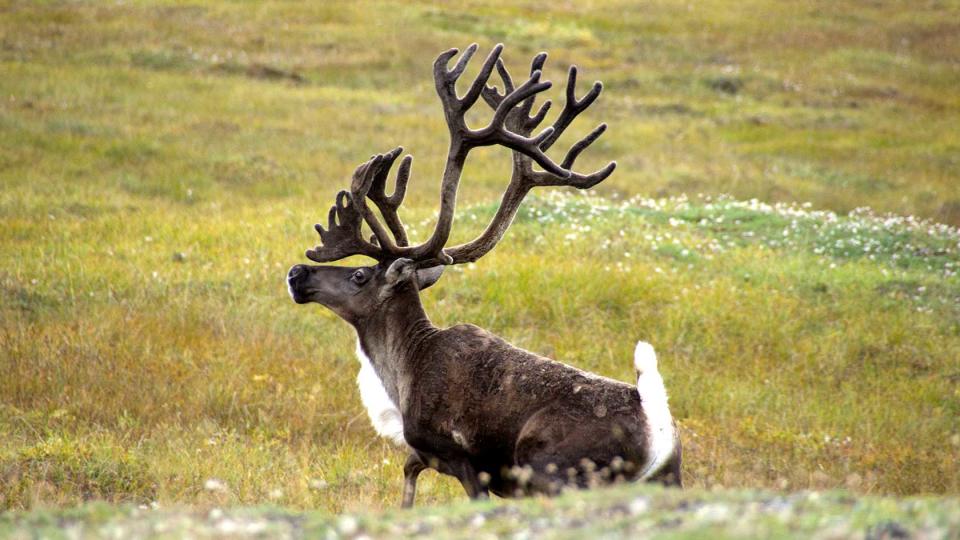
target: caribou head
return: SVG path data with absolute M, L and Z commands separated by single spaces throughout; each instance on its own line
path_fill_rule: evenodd
M 391 296 L 391 290 L 416 275 L 420 290 L 437 281 L 442 266 L 475 261 L 494 248 L 509 226 L 526 194 L 536 186 L 572 186 L 586 190 L 607 178 L 616 167 L 615 161 L 590 175 L 571 171 L 578 156 L 607 129 L 602 123 L 569 149 L 559 165 L 545 154 L 575 118 L 599 96 L 603 86 L 598 82 L 579 100 L 575 94 L 577 67 L 569 69 L 565 106 L 555 122 L 533 137 L 530 133 L 543 123 L 552 105 L 548 100 L 531 116 L 535 96 L 551 87 L 550 81 L 541 81 L 541 70 L 548 55 L 542 53 L 533 60 L 529 79 L 516 88 L 500 57 L 502 45 L 495 46 L 483 64 L 481 71 L 461 98 L 454 87 L 478 47 L 471 45 L 451 70 L 447 64 L 459 52 L 454 48 L 440 55 L 434 63 L 434 78 L 450 133 L 450 144 L 441 184 L 440 211 L 435 230 L 426 242 L 412 247 L 398 213 L 410 177 L 412 156 L 401 159 L 392 195 L 386 193 L 388 176 L 403 148 L 373 156 L 355 170 L 350 189 L 338 192 L 326 226 L 315 225 L 323 244 L 305 253 L 308 258 L 319 263 L 335 261 L 353 255 L 364 255 L 380 262 L 376 266 L 358 268 L 293 266 L 289 274 L 290 291 L 296 302 L 320 302 L 348 320 Z M 513 173 L 496 214 L 484 232 L 470 243 L 445 248 L 453 225 L 457 191 L 466 158 L 473 148 L 496 145 L 513 150 Z M 490 123 L 482 129 L 469 129 L 464 116 L 482 96 L 494 111 Z M 504 84 L 504 94 L 486 84 L 496 68 Z M 361 230 L 364 223 L 374 233 L 366 240 Z M 347 298 L 356 298 L 358 306 L 345 306 Z M 372 210 L 368 201 L 380 211 L 383 223 Z M 543 169 L 535 171 L 534 162 Z

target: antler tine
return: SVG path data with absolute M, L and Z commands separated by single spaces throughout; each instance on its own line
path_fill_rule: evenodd
M 566 90 L 566 103 L 560 115 L 553 125 L 555 129 L 553 136 L 544 141 L 542 148 L 546 150 L 553 145 L 566 128 L 580 113 L 591 105 L 599 96 L 603 88 L 602 82 L 596 81 L 590 91 L 580 101 L 576 97 L 575 90 L 577 75 L 577 70 L 576 66 L 570 66 L 568 74 L 568 82 Z
M 546 100 L 535 115 L 530 118 L 529 114 L 536 96 L 530 96 L 522 102 L 521 106 L 515 108 L 508 113 L 505 124 L 509 131 L 528 137 L 532 130 L 541 123 L 550 109 L 552 104 L 551 100 Z M 496 110 L 507 95 L 514 91 L 513 80 L 502 61 L 502 59 L 498 59 L 497 66 L 498 73 L 503 81 L 505 90 L 503 96 L 493 87 L 487 86 L 484 91 L 483 98 L 492 109 Z M 534 59 L 531 64 L 530 75 L 541 70 L 547 58 L 547 53 L 541 52 Z
M 504 84 L 504 94 L 502 95 L 497 91 L 496 87 L 485 85 L 481 94 L 484 99 L 491 108 L 496 109 L 505 96 L 514 91 L 513 82 L 503 63 L 501 58 L 497 58 L 496 67 L 499 75 Z
M 461 105 L 464 110 L 469 109 L 476 101 L 480 96 L 496 65 L 500 60 L 500 55 L 503 48 L 503 44 L 497 44 L 489 54 L 481 68 L 480 72 L 473 82 L 465 95 L 461 100 Z
M 480 136 L 496 132 L 502 125 L 505 118 L 514 108 L 518 103 L 530 101 L 534 98 L 536 94 L 544 91 L 552 87 L 552 83 L 548 81 L 541 82 L 542 71 L 536 70 L 531 75 L 529 79 L 520 86 L 505 96 L 498 105 L 495 110 L 494 116 L 490 123 L 487 127 L 475 132 L 476 136 Z
M 386 178 L 392 165 L 403 149 L 399 147 L 386 154 L 377 154 L 367 162 L 359 166 L 355 172 L 351 186 L 351 192 L 356 208 L 373 233 L 376 242 L 385 257 L 401 255 L 398 244 L 406 244 L 406 236 L 396 211 L 400 201 L 405 193 L 405 187 L 409 170 L 407 165 L 407 174 L 398 178 L 398 186 L 402 185 L 395 207 L 384 192 Z M 371 199 L 381 210 L 396 240 L 395 244 L 379 220 L 366 204 L 367 197 Z
M 536 114 L 532 117 L 528 116 L 532 109 L 535 98 L 532 96 L 524 101 L 519 108 L 518 120 L 523 121 L 522 129 L 526 130 L 520 134 L 528 134 L 540 124 L 553 103 L 547 99 Z M 541 52 L 531 61 L 530 76 L 539 71 L 541 73 L 548 57 L 547 53 Z M 546 150 L 541 146 L 542 150 Z
M 455 82 L 462 74 L 470 60 L 478 49 L 478 44 L 472 43 L 464 52 L 464 53 L 453 69 L 448 72 L 451 79 Z
M 474 43 L 469 46 L 455 65 L 453 69 L 447 70 L 447 66 L 450 60 L 458 53 L 458 49 L 451 49 L 441 54 L 434 63 L 434 75 L 437 92 L 444 105 L 444 111 L 451 129 L 466 129 L 463 116 L 466 110 L 470 108 L 483 93 L 486 83 L 495 67 L 503 48 L 502 44 L 496 45 L 485 60 L 477 77 L 471 84 L 466 94 L 461 98 L 457 95 L 455 86 L 457 81 L 464 71 L 469 61 L 478 49 L 478 45 Z
M 408 245 L 408 239 L 404 228 L 398 214 L 398 209 L 404 198 L 412 164 L 413 157 L 407 154 L 401 162 L 398 171 L 393 194 L 388 197 L 385 192 L 387 176 L 392 165 L 404 148 L 398 147 L 387 154 L 384 164 L 375 176 L 367 196 L 374 202 L 380 211 L 398 246 L 403 247 Z
M 578 189 L 588 189 L 593 187 L 603 181 L 613 173 L 617 166 L 616 161 L 612 161 L 604 167 L 590 174 L 585 174 L 572 172 L 570 176 L 566 178 L 559 178 L 555 176 L 543 173 L 534 173 L 535 178 L 532 183 L 532 186 L 567 186 L 574 187 Z
M 607 123 L 601 123 L 586 136 L 571 147 L 568 151 L 561 166 L 568 170 L 572 168 L 576 159 L 582 151 L 595 141 L 607 130 Z
M 363 239 L 361 233 L 362 216 L 358 211 L 351 193 L 345 190 L 339 192 L 336 197 L 335 204 L 329 211 L 327 229 L 318 223 L 314 226 L 321 239 L 321 245 L 305 252 L 306 257 L 316 262 L 322 263 L 335 261 L 353 255 L 363 255 L 378 259 L 382 259 L 382 252 L 377 247 Z

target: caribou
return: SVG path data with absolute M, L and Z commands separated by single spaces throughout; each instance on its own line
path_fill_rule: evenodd
M 445 266 L 475 262 L 493 249 L 506 232 L 527 193 L 535 187 L 566 186 L 587 190 L 608 178 L 616 167 L 615 161 L 588 175 L 573 170 L 577 157 L 607 129 L 602 123 L 573 145 L 559 164 L 545 154 L 574 119 L 598 98 L 603 87 L 599 81 L 580 99 L 575 94 L 577 67 L 569 67 L 565 104 L 553 124 L 532 135 L 545 119 L 552 103 L 547 100 L 533 113 L 535 97 L 552 86 L 541 79 L 546 53 L 534 57 L 527 81 L 515 85 L 501 58 L 502 45 L 495 45 L 462 97 L 455 86 L 478 47 L 473 43 L 449 69 L 457 48 L 441 53 L 433 65 L 435 84 L 449 131 L 449 148 L 440 186 L 440 208 L 434 231 L 423 244 L 411 245 L 398 213 L 411 172 L 412 156 L 401 159 L 392 194 L 387 195 L 387 180 L 402 148 L 375 155 L 355 170 L 349 189 L 337 193 L 326 226 L 316 225 L 322 243 L 305 254 L 312 262 L 328 263 L 359 254 L 377 262 L 371 266 L 294 265 L 286 276 L 289 292 L 296 304 L 320 303 L 356 329 L 361 399 L 377 432 L 410 452 L 404 466 L 403 507 L 413 506 L 418 475 L 429 468 L 458 479 L 470 498 L 557 493 L 567 488 L 639 480 L 681 486 L 681 445 L 653 347 L 641 340 L 634 350 L 635 385 L 595 375 L 516 347 L 490 332 L 468 323 L 440 329 L 431 323 L 421 303 L 420 292 L 437 283 Z M 466 158 L 473 148 L 502 145 L 512 151 L 512 175 L 494 217 L 478 237 L 462 245 L 446 246 L 454 220 L 457 191 Z M 464 115 L 482 98 L 493 111 L 489 124 L 476 130 L 468 127 Z M 503 93 L 488 83 L 495 69 L 503 83 Z M 364 223 L 373 236 L 365 238 Z

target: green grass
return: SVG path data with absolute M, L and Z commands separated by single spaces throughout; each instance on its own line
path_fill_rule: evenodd
M 0 2 L 0 476 L 0 509 L 67 506 L 90 499 L 199 506 L 269 504 L 336 511 L 394 507 L 399 497 L 401 453 L 375 437 L 356 394 L 352 330 L 318 306 L 295 306 L 286 295 L 283 275 L 317 240 L 313 228 L 357 164 L 400 143 L 416 157 L 405 216 L 418 240 L 430 233 L 447 138 L 429 72 L 434 55 L 448 47 L 503 42 L 515 75 L 541 49 L 552 53 L 546 75 L 558 82 L 571 61 L 581 65 L 582 81 L 604 80 L 605 94 L 571 133 L 605 120 L 612 127 L 583 159 L 585 168 L 618 159 L 618 171 L 589 198 L 544 192 L 530 202 L 497 250 L 474 265 L 453 269 L 424 297 L 435 323 L 475 322 L 531 350 L 622 380 L 631 380 L 630 351 L 640 337 L 655 344 L 685 443 L 687 485 L 790 489 L 846 487 L 862 494 L 960 493 L 960 254 L 960 159 L 959 4 L 793 4 L 760 1 L 624 4 L 612 7 L 476 3 L 462 10 L 425 4 Z M 505 151 L 483 148 L 467 164 L 454 242 L 482 231 L 510 171 Z M 418 500 L 430 504 L 463 497 L 456 483 L 427 473 Z
M 500 538 L 504 537 L 570 539 L 597 536 L 604 538 L 806 538 L 826 536 L 840 538 L 879 538 L 924 536 L 953 539 L 960 530 L 960 500 L 948 497 L 898 497 L 856 496 L 844 491 L 779 494 L 761 490 L 666 490 L 654 486 L 633 484 L 564 495 L 553 499 L 531 498 L 518 501 L 459 502 L 410 510 L 365 511 L 335 515 L 320 510 L 298 511 L 273 506 L 217 508 L 204 512 L 193 509 L 94 503 L 64 510 L 46 509 L 0 515 L 0 535 L 15 537 L 82 538 L 256 537 L 261 538 Z

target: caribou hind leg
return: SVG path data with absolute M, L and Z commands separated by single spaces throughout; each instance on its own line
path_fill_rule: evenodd
M 465 459 L 462 459 L 455 463 L 448 465 L 453 475 L 458 479 L 465 490 L 467 495 L 472 499 L 487 499 L 489 495 L 488 487 L 481 482 L 477 472 L 470 462 Z
M 651 481 L 658 482 L 668 487 L 682 487 L 682 478 L 681 474 L 682 458 L 682 450 L 679 438 L 677 438 L 674 453 L 668 462 L 655 474 L 648 479 Z

